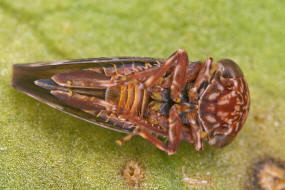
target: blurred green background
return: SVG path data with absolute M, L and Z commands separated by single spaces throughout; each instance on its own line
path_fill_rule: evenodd
M 261 159 L 268 156 L 280 159 L 285 159 L 285 41 L 285 1 L 276 0 L 252 1 L 242 0 L 234 2 L 225 0 L 215 1 L 201 1 L 187 0 L 165 1 L 161 0 L 153 1 L 111 1 L 25 0 L 0 0 L 0 189 L 126 189 L 131 188 L 121 175 L 121 170 L 127 161 L 136 160 L 144 170 L 145 178 L 139 186 L 143 189 L 246 189 L 252 164 Z M 141 56 L 166 58 L 179 48 L 187 50 L 191 61 L 203 60 L 210 55 L 216 60 L 223 58 L 230 58 L 236 61 L 243 70 L 249 84 L 252 104 L 249 117 L 244 127 L 234 142 L 226 148 L 218 150 L 207 145 L 203 151 L 196 152 L 192 144 L 182 143 L 176 155 L 170 156 L 160 151 L 140 137 L 136 137 L 121 147 L 115 145 L 115 140 L 122 138 L 123 134 L 104 129 L 74 118 L 51 108 L 13 89 L 10 84 L 12 64 L 19 63 L 105 56 Z M 189 183 L 189 179 L 206 180 L 207 184 Z

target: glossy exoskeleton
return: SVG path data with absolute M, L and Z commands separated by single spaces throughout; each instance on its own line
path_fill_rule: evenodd
M 209 144 L 220 148 L 230 144 L 244 124 L 248 114 L 250 102 L 249 91 L 243 73 L 236 63 L 228 59 L 224 59 L 214 63 L 212 58 L 208 58 L 203 62 L 189 62 L 187 54 L 184 50 L 178 50 L 167 59 L 126 57 L 116 58 L 102 58 L 62 61 L 46 63 L 20 64 L 14 65 L 13 86 L 17 89 L 57 109 L 100 126 L 129 134 L 116 143 L 121 144 L 129 139 L 134 135 L 138 135 L 146 139 L 161 150 L 171 154 L 175 153 L 181 140 L 194 144 L 197 151 L 203 149 L 203 141 L 208 140 Z M 168 138 L 167 145 L 157 136 Z

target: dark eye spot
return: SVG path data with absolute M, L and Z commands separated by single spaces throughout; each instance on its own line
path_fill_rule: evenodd
M 222 76 L 226 78 L 238 78 L 243 77 L 243 74 L 241 70 L 237 64 L 233 61 L 229 59 L 223 59 L 217 62 L 217 63 L 219 67 L 222 71 Z

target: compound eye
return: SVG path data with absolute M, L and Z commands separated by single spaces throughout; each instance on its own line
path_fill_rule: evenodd
M 224 78 L 239 78 L 243 77 L 243 73 L 238 65 L 233 61 L 229 59 L 223 59 L 219 61 L 218 60 L 217 64 L 219 68 L 219 70 Z
M 226 146 L 232 142 L 234 138 L 234 136 L 225 135 L 219 134 L 216 135 L 212 138 L 209 140 L 209 144 L 217 148 L 222 148 Z

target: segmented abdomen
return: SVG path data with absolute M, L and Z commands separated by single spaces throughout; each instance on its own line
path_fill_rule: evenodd
M 129 112 L 139 116 L 143 116 L 144 113 L 148 102 L 149 96 L 146 89 L 142 88 L 140 84 L 130 83 L 131 84 L 122 85 L 114 87 L 107 88 L 105 96 L 105 100 L 108 102 L 121 107 L 124 109 L 129 111 Z

